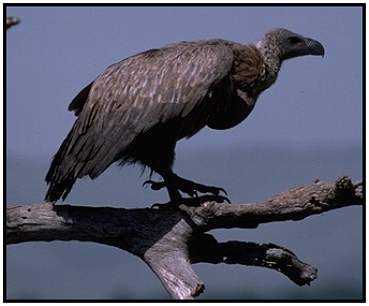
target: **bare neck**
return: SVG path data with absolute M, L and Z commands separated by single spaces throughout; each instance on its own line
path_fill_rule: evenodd
M 256 46 L 260 52 L 264 60 L 264 62 L 268 71 L 268 73 L 275 77 L 277 77 L 279 71 L 281 66 L 280 52 L 276 42 L 271 39 L 267 39 L 269 40 L 262 40 L 257 43 Z

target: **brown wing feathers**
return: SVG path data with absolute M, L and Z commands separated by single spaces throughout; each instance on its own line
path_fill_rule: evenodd
M 83 89 L 80 92 L 77 96 L 73 99 L 68 108 L 69 111 L 74 111 L 75 115 L 78 116 L 80 112 L 81 112 L 84 105 L 87 100 L 90 90 L 92 86 L 93 82 L 92 82 Z

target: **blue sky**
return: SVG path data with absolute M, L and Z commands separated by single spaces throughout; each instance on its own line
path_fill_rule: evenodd
M 180 146 L 187 150 L 228 145 L 244 145 L 256 143 L 263 143 L 297 147 L 310 147 L 329 142 L 333 144 L 360 144 L 362 124 L 362 57 L 360 8 L 332 7 L 240 7 L 236 8 L 210 7 L 166 7 L 147 8 L 131 7 L 82 7 L 78 8 L 58 7 L 8 8 L 8 14 L 20 17 L 23 23 L 7 32 L 7 119 L 8 151 L 26 154 L 48 156 L 55 152 L 75 120 L 74 115 L 66 110 L 72 98 L 87 84 L 95 78 L 110 64 L 141 51 L 178 41 L 211 38 L 221 38 L 246 43 L 256 43 L 264 32 L 276 27 L 284 27 L 323 42 L 326 50 L 326 57 L 307 57 L 294 59 L 285 63 L 276 83 L 260 97 L 253 113 L 247 120 L 235 128 L 222 132 L 205 129 L 190 141 L 181 142 Z

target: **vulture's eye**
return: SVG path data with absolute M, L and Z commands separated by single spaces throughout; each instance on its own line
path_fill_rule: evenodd
M 296 44 L 302 42 L 302 39 L 298 37 L 294 36 L 288 38 L 288 42 L 291 44 Z

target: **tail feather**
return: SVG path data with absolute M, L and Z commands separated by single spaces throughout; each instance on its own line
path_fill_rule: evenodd
M 89 134 L 79 134 L 76 123 L 61 145 L 58 151 L 55 155 L 53 159 L 47 174 L 45 180 L 49 186 L 44 200 L 50 202 L 55 202 L 60 198 L 65 199 L 71 190 L 77 179 L 88 175 L 93 179 L 103 172 L 111 163 L 115 161 L 115 155 L 107 153 L 110 153 L 103 139 L 94 137 L 91 130 Z
M 66 158 L 66 156 L 70 142 L 72 138 L 74 128 L 69 133 L 66 138 L 63 142 L 58 151 L 55 155 L 53 159 L 45 179 L 46 182 L 49 186 L 45 197 L 45 201 L 50 202 L 56 202 L 61 196 L 64 200 L 67 196 L 76 180 L 73 169 L 77 165 L 70 159 Z
M 57 183 L 51 182 L 49 185 L 49 187 L 45 197 L 45 201 L 50 202 L 56 202 L 60 197 L 64 200 L 68 195 L 72 188 L 76 180 L 76 179 L 71 178 L 71 179 L 61 181 L 61 182 Z

